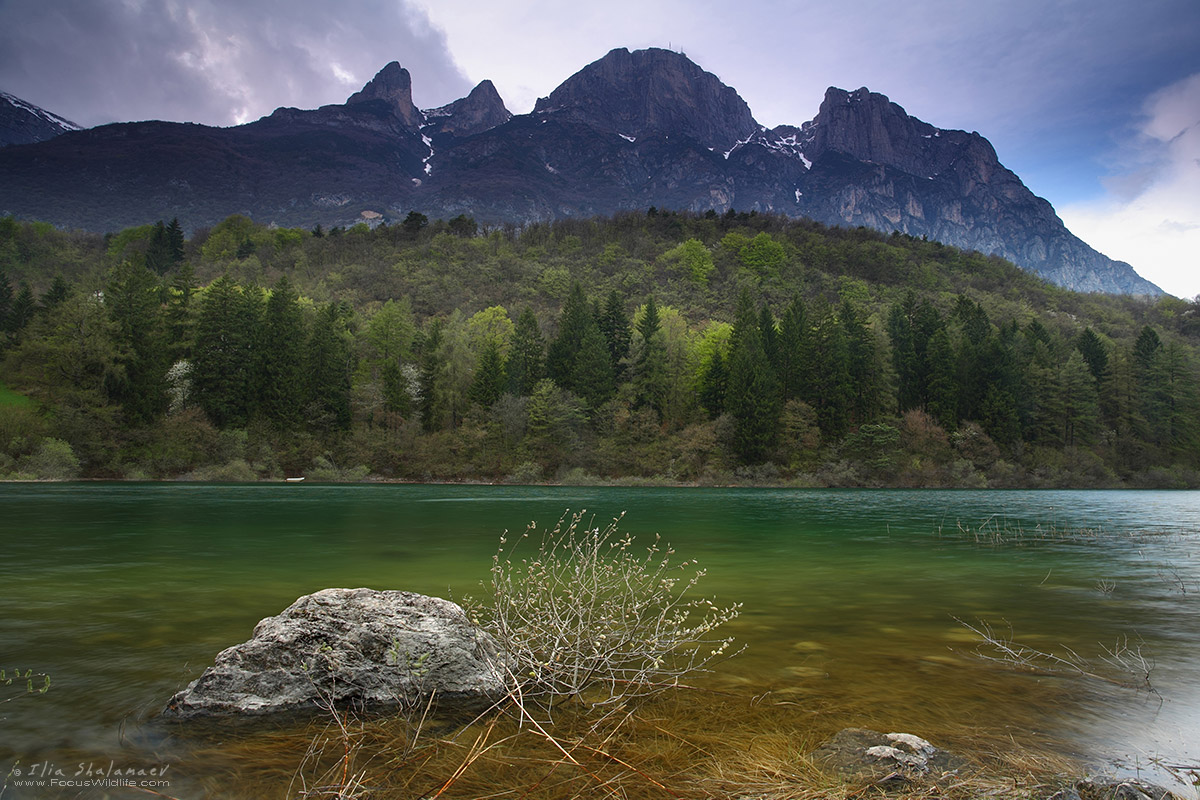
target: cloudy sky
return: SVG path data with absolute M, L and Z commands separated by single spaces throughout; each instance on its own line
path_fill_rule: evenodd
M 415 103 L 429 108 L 455 100 L 484 78 L 492 79 L 512 112 L 522 113 L 576 70 L 615 47 L 669 47 L 682 52 L 739 91 L 763 125 L 808 121 L 829 85 L 882 92 L 914 115 L 940 127 L 979 131 L 993 143 L 1000 157 L 1034 192 L 1050 200 L 1071 229 L 1103 253 L 1132 263 L 1139 272 L 1179 297 L 1200 296 L 1200 3 L 1190 0 L 852 0 L 843 3 L 777 0 L 615 0 L 584 4 L 539 0 L 0 0 L 0 89 L 85 125 L 154 118 L 226 125 L 253 120 L 280 106 L 310 107 L 343 101 L 389 61 L 397 60 L 413 74 Z

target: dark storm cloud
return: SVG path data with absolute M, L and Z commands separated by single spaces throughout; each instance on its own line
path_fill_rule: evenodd
M 443 34 L 405 0 L 355 0 L 333 3 L 323 0 L 201 0 L 197 3 L 159 0 L 0 0 L 0 88 L 86 126 L 115 121 L 163 119 L 226 125 L 252 120 L 280 106 L 307 108 L 342 102 L 388 62 L 396 59 L 413 74 L 414 101 L 421 107 L 443 104 L 464 95 L 471 87 L 449 54 Z

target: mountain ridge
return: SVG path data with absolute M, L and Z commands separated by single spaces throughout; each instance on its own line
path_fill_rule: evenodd
M 0 212 L 101 231 L 177 216 L 188 228 L 214 224 L 234 212 L 286 226 L 347 225 L 367 218 L 397 221 L 411 211 L 447 218 L 467 213 L 484 223 L 518 223 L 657 207 L 697 212 L 739 210 L 806 216 L 827 224 L 895 231 L 1003 257 L 1062 286 L 1085 291 L 1157 295 L 1163 292 L 1126 264 L 1108 259 L 1070 233 L 1047 201 L 1035 195 L 1001 163 L 990 143 L 978 133 L 941 129 L 913 117 L 882 94 L 830 87 L 813 120 L 765 129 L 736 91 L 678 52 L 616 48 L 566 79 L 527 115 L 511 115 L 490 81 L 481 82 L 467 97 L 425 112 L 413 105 L 411 75 L 395 60 L 345 102 L 309 111 L 281 108 L 255 122 L 229 129 L 162 123 L 128 123 L 66 134 L 38 144 L 0 149 Z

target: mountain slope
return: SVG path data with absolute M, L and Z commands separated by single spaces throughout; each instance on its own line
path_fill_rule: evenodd
M 66 132 L 81 129 L 76 124 L 7 93 L 0 92 L 0 147 L 17 144 L 29 144 L 48 140 Z
M 830 88 L 814 120 L 765 130 L 736 91 L 677 52 L 655 49 L 632 52 L 618 48 L 566 80 L 527 115 L 512 116 L 488 80 L 456 102 L 423 113 L 412 104 L 410 73 L 393 61 L 345 103 L 308 111 L 281 109 L 251 124 L 225 129 L 157 122 L 108 126 L 68 134 L 43 143 L 0 150 L 0 212 L 101 231 L 177 216 L 188 228 L 214 224 L 234 212 L 287 226 L 352 224 L 364 217 L 400 220 L 412 209 L 443 219 L 466 213 L 485 223 L 533 221 L 658 207 L 699 211 L 758 210 L 917 236 L 1001 256 L 1056 283 L 1079 290 L 1156 295 L 1162 292 L 1129 267 L 1099 254 L 1068 231 L 1047 201 L 1035 196 L 998 159 L 989 142 L 977 133 L 943 130 L 915 118 L 880 94 Z

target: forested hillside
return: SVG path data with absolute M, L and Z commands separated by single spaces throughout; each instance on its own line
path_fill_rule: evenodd
M 0 219 L 0 476 L 250 480 L 297 475 L 328 479 L 752 483 L 825 486 L 1200 486 L 1200 399 L 1197 389 L 1200 307 L 1193 301 L 1077 294 L 1050 286 L 1004 261 L 909 237 L 753 214 L 693 215 L 650 210 L 643 214 L 485 230 L 467 216 L 432 223 L 414 212 L 400 225 L 327 230 L 269 229 L 237 215 L 186 240 L 178 225 L 164 222 L 103 237 Z

